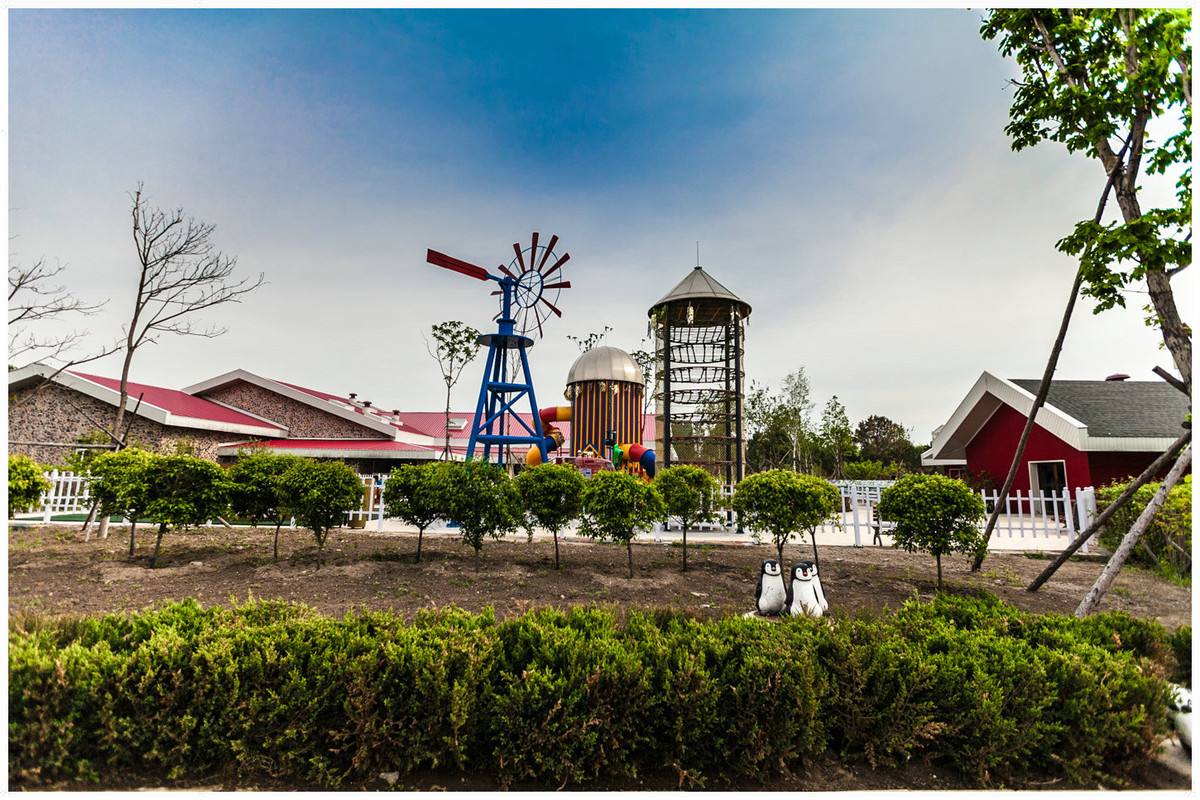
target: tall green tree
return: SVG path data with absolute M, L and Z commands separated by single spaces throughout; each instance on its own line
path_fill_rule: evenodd
M 664 500 L 666 515 L 678 518 L 682 529 L 682 571 L 687 571 L 687 534 L 690 528 L 698 524 L 716 520 L 720 502 L 720 485 L 705 469 L 689 465 L 675 465 L 659 471 L 653 484 Z
M 855 448 L 852 428 L 844 406 L 834 394 L 823 409 L 819 433 L 822 447 L 829 456 L 832 476 L 837 479 L 841 479 L 844 464 L 855 457 Z
M 273 546 L 273 560 L 277 561 L 280 530 L 284 521 L 291 517 L 291 513 L 285 505 L 280 481 L 288 469 L 297 463 L 299 457 L 262 449 L 242 450 L 230 470 L 230 507 L 233 515 L 250 520 L 255 527 L 261 520 L 275 523 Z
M 230 484 L 226 471 L 213 462 L 188 455 L 155 456 L 143 470 L 146 486 L 146 517 L 159 525 L 154 551 L 150 561 L 150 568 L 156 567 L 163 537 L 169 528 L 201 525 L 223 514 L 228 506 Z
M 811 417 L 814 405 L 811 399 L 810 385 L 805 369 L 801 367 L 785 377 L 778 392 L 761 385 L 752 384 L 747 395 L 745 414 L 747 424 L 752 437 L 756 434 L 774 431 L 786 435 L 790 448 L 790 463 L 786 466 L 797 471 L 810 472 L 814 468 L 816 437 Z
M 397 518 L 418 529 L 418 539 L 415 558 L 415 563 L 420 563 L 424 530 L 436 520 L 445 516 L 448 502 L 445 495 L 447 470 L 453 468 L 451 462 L 432 462 L 419 465 L 407 465 L 392 469 L 384 488 L 383 499 L 386 516 Z
M 589 479 L 582 495 L 583 509 L 581 533 L 594 539 L 624 543 L 627 553 L 628 577 L 633 578 L 632 541 L 639 531 L 648 529 L 663 517 L 665 509 L 661 496 L 654 486 L 626 472 L 603 471 Z
M 522 502 L 524 511 L 534 523 L 552 532 L 554 543 L 554 558 L 555 570 L 560 568 L 558 533 L 582 513 L 582 496 L 585 480 L 579 470 L 567 465 L 546 463 L 524 470 L 517 476 L 514 483 Z
M 911 440 L 907 429 L 900 424 L 882 415 L 871 415 L 859 422 L 854 431 L 854 443 L 859 451 L 859 458 L 864 461 L 878 461 L 885 465 L 894 462 L 910 469 L 917 469 L 920 465 L 920 452 Z
M 1158 327 L 1182 377 L 1156 367 L 1164 379 L 1191 395 L 1191 330 L 1178 315 L 1170 280 L 1191 263 L 1191 181 L 1190 10 L 1119 9 L 1003 9 L 990 11 L 980 32 L 988 40 L 999 40 L 1001 52 L 1015 59 L 1020 71 L 1007 128 L 1016 151 L 1049 140 L 1099 162 L 1106 180 L 1095 214 L 1058 243 L 1059 250 L 1079 257 L 1080 262 L 1056 338 L 1001 492 L 1010 491 L 1039 409 L 1044 405 L 1077 297 L 1081 291 L 1097 300 L 1097 312 L 1125 303 L 1123 291 L 1130 284 L 1145 281 L 1151 303 L 1144 308 L 1148 324 Z M 1168 173 L 1176 180 L 1175 203 L 1143 210 L 1140 179 Z M 1121 221 L 1105 222 L 1106 203 L 1114 189 Z M 989 539 L 999 514 L 998 508 L 989 516 L 984 535 Z M 1146 135 L 1149 129 L 1164 129 L 1168 135 L 1156 141 Z M 981 551 L 972 568 L 978 570 L 987 551 Z
M 476 329 L 460 321 L 452 320 L 433 325 L 431 331 L 433 342 L 431 347 L 427 341 L 427 349 L 438 365 L 446 390 L 445 398 L 444 441 L 443 459 L 450 460 L 451 456 L 450 443 L 450 421 L 451 393 L 466 366 L 477 356 L 480 345 L 478 341 L 480 334 Z

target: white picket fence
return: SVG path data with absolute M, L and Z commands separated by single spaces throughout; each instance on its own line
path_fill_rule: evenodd
M 1096 517 L 1097 509 L 1094 487 L 1082 487 L 1071 491 L 1065 488 L 1059 492 L 1016 492 L 1002 499 L 996 490 L 979 492 L 989 513 L 1000 503 L 1003 507 L 992 536 L 991 548 L 999 549 L 1062 550 Z M 842 498 L 841 519 L 819 530 L 824 541 L 858 546 L 890 544 L 890 522 L 880 519 L 877 510 L 881 493 L 892 481 L 835 481 Z M 49 523 L 58 515 L 85 514 L 89 512 L 88 476 L 55 470 L 45 474 L 52 487 L 42 495 L 39 509 L 17 518 Z M 363 502 L 359 509 L 347 513 L 347 524 L 363 528 L 374 521 L 376 531 L 384 531 L 383 491 L 388 476 L 384 474 L 363 475 Z M 697 526 L 698 531 L 734 531 L 737 527 L 736 513 L 729 512 L 714 524 Z M 722 486 L 722 496 L 727 506 L 732 496 L 732 486 Z M 1080 552 L 1089 551 L 1086 542 Z

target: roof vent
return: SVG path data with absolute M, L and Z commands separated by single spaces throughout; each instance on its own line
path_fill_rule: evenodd
M 1127 380 L 1131 377 L 1127 374 L 1119 373 L 1108 375 L 1105 379 L 1106 382 L 1119 382 Z
M 363 402 L 362 400 L 362 404 L 365 408 L 369 408 L 372 406 L 372 402 L 364 400 Z
M 353 392 L 350 392 L 348 396 L 351 401 L 355 400 L 357 398 L 357 394 Z

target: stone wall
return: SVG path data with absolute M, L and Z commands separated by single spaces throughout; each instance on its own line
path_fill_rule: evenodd
M 232 384 L 202 394 L 207 399 L 222 403 L 281 424 L 288 428 L 288 438 L 359 438 L 382 439 L 391 438 L 384 434 L 263 388 L 243 381 L 236 381 Z
M 44 464 L 60 466 L 73 451 L 78 440 L 95 432 L 101 425 L 111 426 L 115 413 L 114 406 L 58 384 L 51 383 L 25 388 L 9 394 L 9 416 L 8 423 L 9 453 L 27 455 Z M 178 443 L 184 441 L 192 443 L 198 456 L 215 460 L 218 444 L 258 438 L 237 433 L 209 431 L 163 425 L 140 416 L 126 414 L 126 424 L 130 424 L 129 442 L 149 450 L 167 453 L 174 452 Z

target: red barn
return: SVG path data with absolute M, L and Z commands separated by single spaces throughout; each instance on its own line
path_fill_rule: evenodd
M 1118 374 L 1102 381 L 1053 380 L 1044 406 L 1039 412 L 1012 489 L 1023 492 L 1058 491 L 1065 487 L 1099 486 L 1138 475 L 1183 432 L 1182 424 L 1189 409 L 1188 398 L 1168 384 L 1157 381 L 1130 381 Z M 984 372 L 944 425 L 935 430 L 932 445 L 922 456 L 923 466 L 939 468 L 949 475 L 979 480 L 989 476 L 998 488 L 1007 473 L 1041 380 L 1037 379 L 1004 379 Z

